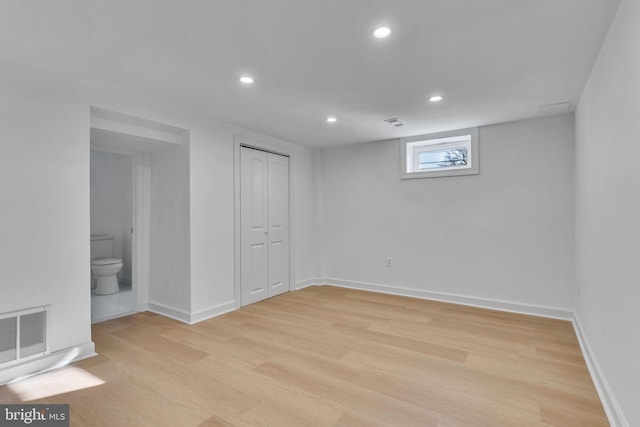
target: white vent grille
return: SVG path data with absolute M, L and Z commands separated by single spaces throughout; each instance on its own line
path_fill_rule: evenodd
M 570 102 L 562 102 L 564 103 L 550 104 L 546 105 L 538 106 L 536 111 L 537 115 L 543 116 L 552 115 L 562 114 L 571 111 L 572 103 Z
M 397 118 L 391 118 L 389 119 L 384 120 L 384 122 L 394 127 L 401 127 L 405 125 Z
M 50 350 L 48 335 L 48 318 L 50 306 L 44 306 L 10 313 L 0 314 L 0 367 L 3 367 L 48 354 Z

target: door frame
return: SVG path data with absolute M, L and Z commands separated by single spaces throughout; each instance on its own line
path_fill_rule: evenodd
M 132 247 L 132 282 L 136 285 L 133 287 L 134 293 L 134 312 L 146 311 L 149 291 L 150 261 L 150 230 L 151 208 L 151 152 L 142 152 L 133 157 L 134 171 L 134 189 Z
M 133 164 L 133 207 L 132 264 L 132 274 L 133 312 L 148 311 L 150 280 L 150 257 L 151 192 L 152 152 L 163 147 L 188 144 L 190 140 L 190 132 L 186 129 L 90 105 L 90 133 L 94 130 L 112 132 L 126 139 L 126 143 L 117 145 L 103 144 L 94 145 L 90 136 L 89 143 L 90 149 L 126 155 L 131 157 Z
M 241 215 L 240 192 L 240 153 L 241 147 L 251 148 L 289 157 L 289 277 L 289 291 L 295 288 L 295 226 L 294 205 L 295 207 L 295 181 L 293 172 L 295 169 L 295 150 L 286 146 L 247 138 L 239 135 L 234 135 L 234 298 L 236 310 L 242 306 L 241 289 Z

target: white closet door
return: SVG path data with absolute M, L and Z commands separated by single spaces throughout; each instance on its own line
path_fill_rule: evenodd
M 289 158 L 285 156 L 269 153 L 268 158 L 268 242 L 269 246 L 268 257 L 268 278 L 269 288 L 268 295 L 271 297 L 290 290 L 289 275 L 290 268 L 289 235 Z
M 241 260 L 241 291 L 242 305 L 246 305 L 268 297 L 268 229 L 267 214 L 268 170 L 268 153 L 242 147 L 241 152 Z
M 241 253 L 241 304 L 246 305 L 290 290 L 289 199 L 289 157 L 283 156 L 241 146 L 240 165 Z

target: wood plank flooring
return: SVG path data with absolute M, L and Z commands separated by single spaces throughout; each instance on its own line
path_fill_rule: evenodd
M 0 389 L 0 402 L 70 403 L 72 426 L 436 426 L 441 427 L 484 426 L 609 426 L 591 380 L 572 327 L 569 322 L 322 285 L 285 294 L 191 326 L 155 314 L 142 313 L 93 325 L 93 338 L 100 356 Z

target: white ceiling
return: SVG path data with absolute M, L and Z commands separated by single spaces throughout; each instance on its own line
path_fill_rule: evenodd
M 73 79 L 83 80 L 227 121 L 289 141 L 320 147 L 378 140 L 508 121 L 535 116 L 537 106 L 570 101 L 576 105 L 618 4 L 618 0 L 196 0 L 43 0 L 37 1 L 3 0 L 0 6 L 0 57 L 62 73 Z M 373 29 L 384 23 L 394 31 L 389 39 L 377 40 L 370 35 Z M 242 73 L 252 74 L 256 83 L 246 87 L 237 81 Z M 397 117 L 406 125 L 397 129 L 382 120 Z M 426 99 L 433 94 L 444 95 L 444 101 L 433 105 Z M 324 120 L 334 114 L 339 121 L 331 125 Z

